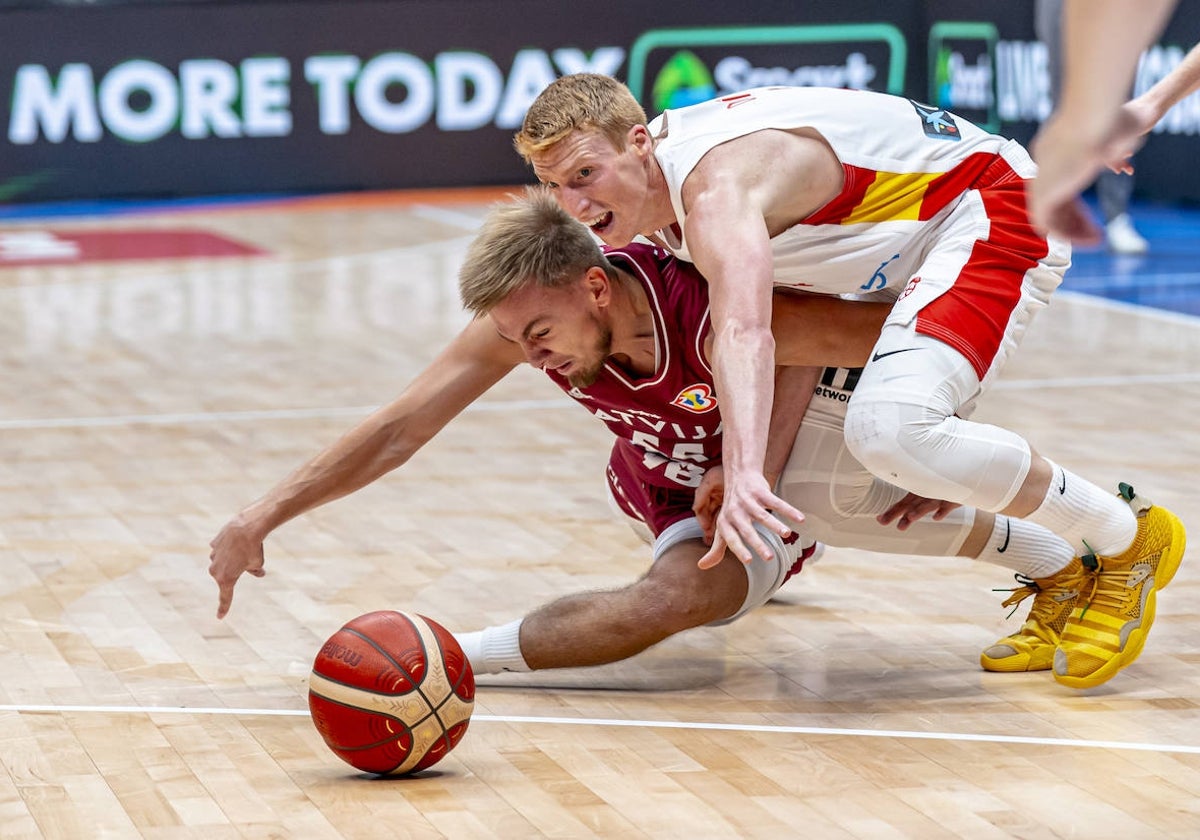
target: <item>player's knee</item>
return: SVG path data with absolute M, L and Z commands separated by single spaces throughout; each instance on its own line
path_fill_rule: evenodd
M 845 442 L 850 453 L 871 473 L 878 476 L 889 477 L 902 450 L 905 432 L 895 405 L 863 395 L 855 394 L 848 405 L 845 423 Z
M 643 612 L 647 620 L 668 634 L 680 632 L 727 618 L 739 609 L 745 597 L 745 571 L 736 560 L 729 558 L 714 569 L 700 570 L 690 558 L 681 562 L 670 562 L 663 558 L 655 564 L 638 585 L 640 596 L 647 609 Z

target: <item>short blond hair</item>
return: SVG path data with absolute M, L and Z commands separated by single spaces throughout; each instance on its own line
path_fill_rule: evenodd
M 578 73 L 560 77 L 543 90 L 528 109 L 521 128 L 514 136 L 514 147 L 528 163 L 532 155 L 556 144 L 576 129 L 597 130 L 609 140 L 618 151 L 625 148 L 628 131 L 636 125 L 646 125 L 647 118 L 644 110 L 627 86 L 610 76 L 592 73 Z
M 468 248 L 465 260 L 459 274 L 460 297 L 465 308 L 477 316 L 485 315 L 512 293 L 529 284 L 550 288 L 569 286 L 578 280 L 592 267 L 601 267 L 611 279 L 616 279 L 616 272 L 587 228 L 561 209 L 548 190 L 542 187 L 527 187 L 523 196 L 514 196 L 509 203 L 498 205 L 490 211 L 480 231 Z

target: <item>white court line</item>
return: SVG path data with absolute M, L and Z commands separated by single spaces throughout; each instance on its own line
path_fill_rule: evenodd
M 1097 294 L 1060 288 L 1053 295 L 1054 299 L 1068 299 L 1077 304 L 1097 309 L 1106 309 L 1121 312 L 1151 320 L 1194 327 L 1200 324 L 1200 316 L 1182 312 L 1176 312 L 1155 307 L 1104 297 Z
M 228 422 L 333 418 L 347 416 L 365 416 L 382 406 L 343 407 L 251 410 L 244 411 L 127 415 L 89 417 L 0 420 L 0 430 L 68 428 L 85 428 L 134 425 L 186 425 L 219 422 Z M 519 411 L 567 408 L 574 405 L 570 400 L 522 400 L 477 402 L 464 409 L 463 413 L 478 411 Z
M 834 736 L 1012 744 L 1161 752 L 1165 753 L 1200 754 L 1200 746 L 983 734 L 894 730 L 881 730 L 658 720 L 639 720 L 488 715 L 480 714 L 471 716 L 471 722 L 607 727 L 619 727 Z M 209 707 L 177 707 L 34 705 L 0 705 L 0 712 L 37 713 L 179 714 L 222 715 L 245 717 L 268 716 L 309 717 L 307 710 L 261 709 Z
M 254 258 L 267 261 L 252 266 L 255 276 L 259 280 L 278 277 L 289 278 L 311 270 L 328 270 L 330 266 L 388 260 L 398 261 L 404 258 L 429 252 L 435 254 L 449 249 L 461 254 L 473 240 L 473 235 L 458 236 L 384 249 L 292 260 L 282 259 L 269 260 L 270 255 Z M 63 287 L 74 289 L 95 286 L 110 287 L 113 281 L 111 274 L 97 267 L 96 263 L 7 266 L 0 263 L 0 267 L 13 268 L 25 280 L 0 289 L 0 296 L 33 287 L 44 289 Z M 173 268 L 137 277 L 140 282 L 186 280 L 196 277 L 200 270 L 193 264 L 184 264 Z M 234 263 L 215 269 L 204 269 L 203 274 L 211 276 L 244 275 L 249 269 L 245 263 Z M 67 280 L 46 280 L 47 271 L 52 278 L 59 269 L 77 271 L 83 269 L 88 275 Z
M 1128 280 L 1133 281 L 1140 285 L 1161 284 L 1179 285 L 1195 283 L 1200 280 L 1200 272 L 1192 271 L 1177 272 L 1125 273 L 1102 273 L 1068 274 L 1065 283 L 1105 283 L 1120 282 Z M 1081 289 L 1074 287 L 1070 291 L 1085 293 Z
M 1072 387 L 1077 388 L 1173 384 L 1191 384 L 1200 382 L 1200 372 L 1175 373 L 1088 377 L 1074 377 L 1016 380 L 998 380 L 989 387 L 989 391 L 1000 390 L 1029 390 Z
M 275 409 L 215 412 L 199 412 L 54 418 L 23 418 L 0 420 L 0 430 L 30 430 L 64 428 L 90 428 L 139 425 L 186 425 L 271 420 L 299 420 L 346 417 L 363 417 L 382 406 Z M 1058 388 L 1127 387 L 1143 385 L 1188 384 L 1200 383 L 1199 372 L 1118 376 L 1078 377 L 1014 380 L 999 380 L 992 385 L 990 390 L 1030 390 Z M 475 411 L 492 411 L 497 412 L 562 409 L 575 405 L 571 400 L 548 399 L 477 402 L 464 409 L 464 413 Z
M 63 428 L 90 428 L 144 425 L 186 425 L 210 423 L 273 420 L 298 420 L 365 416 L 381 406 L 302 408 L 214 412 L 199 412 L 56 418 L 21 418 L 0 420 L 0 430 L 33 430 Z M 999 380 L 991 385 L 991 390 L 1033 390 L 1072 387 L 1119 387 L 1145 385 L 1190 384 L 1200 382 L 1200 372 L 1013 380 Z M 1154 309 L 1102 298 L 1083 293 L 1060 290 L 1055 294 L 1094 308 L 1124 310 L 1153 320 L 1200 325 L 1200 317 Z M 568 400 L 477 401 L 464 411 L 515 411 L 561 409 L 573 404 Z M 365 255 L 372 256 L 416 250 L 422 245 Z M 302 263 L 314 265 L 329 262 L 331 258 L 322 258 Z M 443 240 L 434 245 L 447 244 Z
M 418 204 L 411 207 L 411 212 L 418 217 L 471 231 L 476 231 L 482 226 L 483 214 L 473 214 L 460 210 L 439 206 Z

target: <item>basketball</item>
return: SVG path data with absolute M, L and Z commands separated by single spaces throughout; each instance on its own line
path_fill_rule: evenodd
M 457 641 L 443 626 L 423 616 L 393 611 L 375 611 L 352 619 L 327 640 L 316 656 L 309 684 L 309 706 L 314 725 L 333 752 L 356 769 L 377 774 L 402 775 L 426 769 L 443 759 L 464 737 L 473 710 L 475 685 L 472 669 Z

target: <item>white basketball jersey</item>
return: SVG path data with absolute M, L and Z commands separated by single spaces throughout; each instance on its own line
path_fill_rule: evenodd
M 683 182 L 700 160 L 713 147 L 759 130 L 812 128 L 826 140 L 842 164 L 846 182 L 841 193 L 818 211 L 772 239 L 776 284 L 829 293 L 890 290 L 897 296 L 924 258 L 930 240 L 966 191 L 999 178 L 1022 179 L 1034 176 L 1036 168 L 1020 144 L 989 133 L 945 111 L 895 96 L 865 91 L 802 87 L 763 87 L 665 112 L 648 126 L 656 138 L 655 155 L 663 171 L 681 228 L 686 217 L 681 197 Z M 687 242 L 667 230 L 659 232 L 673 253 L 690 260 Z M 987 218 L 979 219 L 985 236 Z

